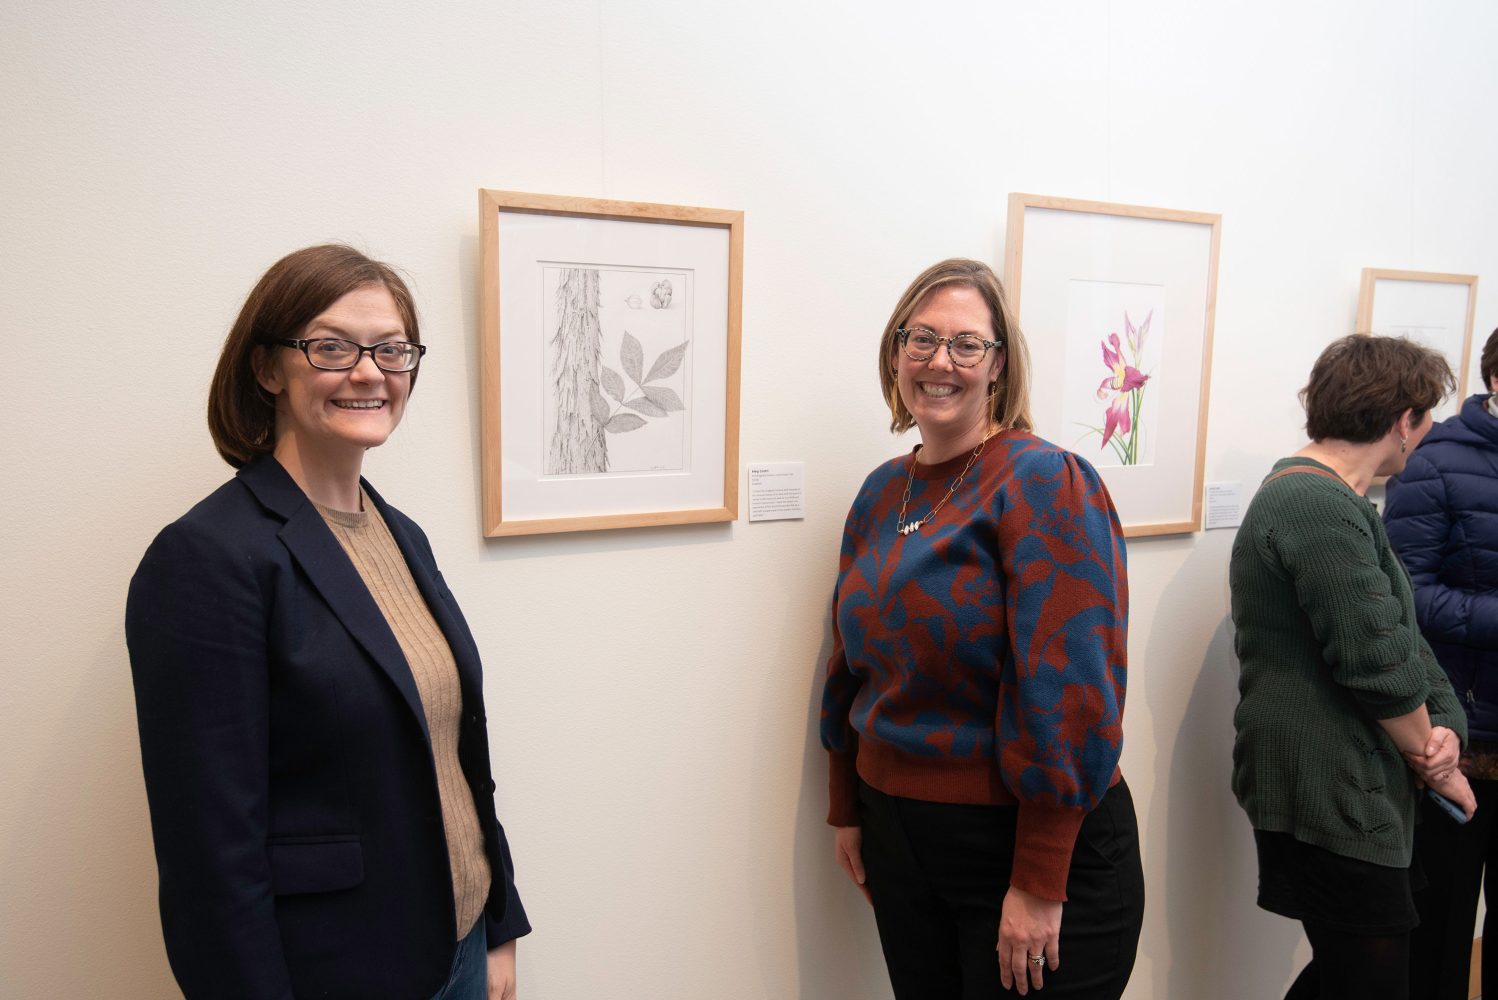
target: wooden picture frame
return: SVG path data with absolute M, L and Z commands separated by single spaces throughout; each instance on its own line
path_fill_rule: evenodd
M 1009 305 L 1029 346 L 1032 364 L 1032 404 L 1037 434 L 1092 461 L 1109 488 L 1128 537 L 1201 531 L 1203 480 L 1221 222 L 1219 214 L 1016 193 L 1009 196 L 1004 278 Z
M 482 517 L 487 537 L 730 521 L 736 519 L 744 213 L 737 211 L 480 189 Z
M 1477 276 L 1473 275 L 1375 268 L 1363 268 L 1361 274 L 1355 333 L 1404 336 L 1440 351 L 1452 367 L 1457 379 L 1457 391 L 1454 397 L 1443 401 L 1432 412 L 1437 421 L 1456 413 L 1467 395 L 1477 294 Z

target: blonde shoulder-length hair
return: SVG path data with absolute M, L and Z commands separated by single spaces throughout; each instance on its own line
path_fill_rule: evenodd
M 884 329 L 879 346 L 879 374 L 882 391 L 891 412 L 891 432 L 900 433 L 914 426 L 913 417 L 900 398 L 892 365 L 897 347 L 897 337 L 924 298 L 934 290 L 947 286 L 971 287 L 981 295 L 988 307 L 996 340 L 1006 355 L 1005 363 L 997 381 L 996 390 L 990 398 L 991 418 L 1001 429 L 1033 430 L 1029 399 L 1029 363 L 1026 343 L 1017 323 L 1010 314 L 1002 285 L 990 267 L 977 260 L 954 258 L 935 264 L 917 276 L 898 301 Z

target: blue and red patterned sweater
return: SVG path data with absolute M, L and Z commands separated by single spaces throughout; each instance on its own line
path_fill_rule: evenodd
M 847 517 L 834 602 L 834 644 L 823 695 L 821 739 L 831 758 L 829 824 L 857 825 L 857 777 L 887 794 L 938 802 L 1019 805 L 1012 884 L 1043 898 L 1063 900 L 1073 846 L 1083 818 L 1118 779 L 1126 673 L 1127 591 L 1124 542 L 1118 517 L 1099 475 L 1085 460 L 1027 433 L 1009 430 L 991 438 L 958 490 L 932 520 L 912 535 L 898 534 L 897 520 L 914 453 L 881 465 L 867 478 Z M 971 454 L 967 452 L 945 463 L 915 466 L 907 519 L 923 516 L 942 497 Z

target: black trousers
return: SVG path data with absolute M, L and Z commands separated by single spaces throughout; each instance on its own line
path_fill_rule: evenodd
M 1415 833 L 1415 857 L 1424 869 L 1429 884 L 1414 896 L 1421 923 L 1412 934 L 1409 972 L 1411 1000 L 1467 1000 L 1472 936 L 1480 889 L 1485 888 L 1491 906 L 1484 921 L 1482 953 L 1482 996 L 1498 997 L 1498 902 L 1498 780 L 1471 780 L 1479 807 L 1469 824 L 1458 825 L 1422 796 L 1420 821 Z
M 897 1000 L 974 1000 L 1017 995 L 1002 988 L 996 947 L 1002 903 L 1009 886 L 1018 807 L 935 803 L 886 795 L 860 783 L 863 862 L 891 982 Z M 1059 940 L 1060 967 L 1045 973 L 1041 1000 L 1118 1000 L 1132 973 L 1143 916 L 1144 887 L 1134 806 L 1128 788 L 1121 780 L 1085 819 L 1077 839 L 1068 879 Z

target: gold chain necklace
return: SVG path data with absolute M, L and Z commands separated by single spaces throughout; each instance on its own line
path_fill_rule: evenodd
M 983 438 L 970 456 L 965 466 L 952 482 L 942 498 L 926 516 L 906 523 L 905 516 L 910 499 L 916 460 L 913 455 L 897 522 L 897 531 L 902 535 L 912 534 L 931 521 L 959 487 L 986 445 L 987 440 L 993 433 L 991 429 Z

